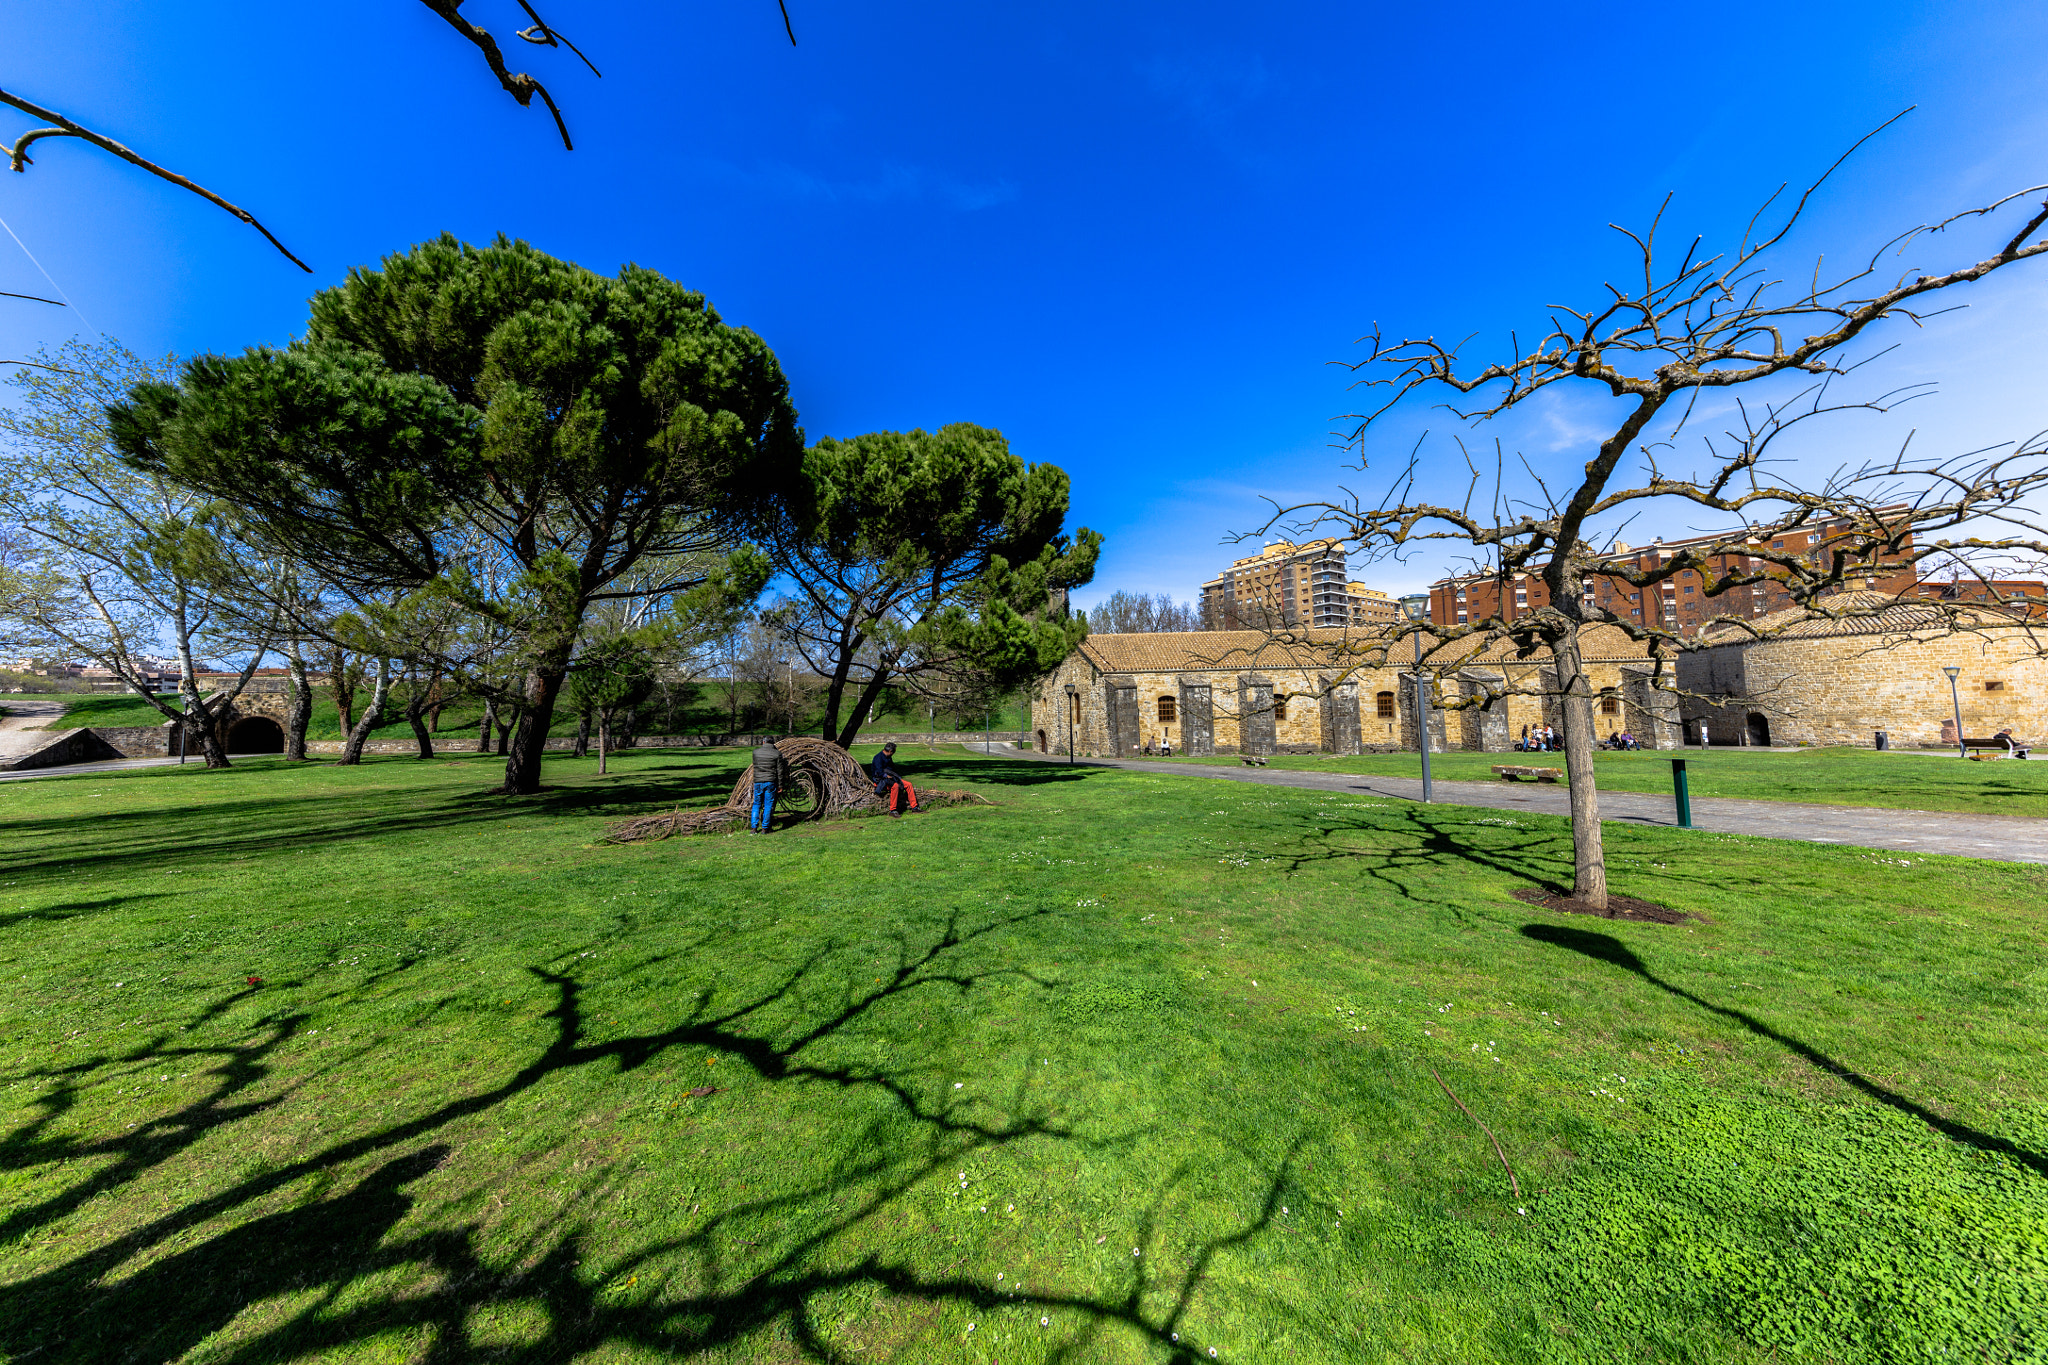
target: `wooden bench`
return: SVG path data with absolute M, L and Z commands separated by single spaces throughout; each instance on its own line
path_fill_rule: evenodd
M 1557 783 L 1565 778 L 1565 770 L 1558 768 L 1503 765 L 1495 765 L 1491 771 L 1504 780 L 1515 781 L 1530 777 L 1540 782 Z
M 2028 742 L 2013 738 L 1995 736 L 1987 738 L 1963 738 L 1960 746 L 1966 751 L 1976 750 L 1991 751 L 1991 761 L 2008 757 L 2025 755 L 2031 746 Z M 1970 753 L 1970 761 L 1988 761 L 1979 754 Z

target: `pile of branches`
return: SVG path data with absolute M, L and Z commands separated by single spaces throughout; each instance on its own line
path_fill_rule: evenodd
M 776 799 L 776 814 L 799 820 L 855 817 L 882 814 L 887 808 L 884 798 L 876 795 L 868 773 L 839 745 L 813 736 L 785 738 L 775 744 L 784 759 L 785 777 Z M 754 796 L 754 774 L 750 763 L 740 774 L 727 800 L 720 806 L 630 819 L 611 826 L 603 842 L 622 844 L 657 840 L 677 835 L 721 832 L 748 823 Z M 920 792 L 921 807 L 968 804 L 994 804 L 967 792 Z

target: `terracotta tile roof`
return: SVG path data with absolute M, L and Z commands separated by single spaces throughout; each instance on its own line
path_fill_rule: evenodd
M 1392 626 L 1371 624 L 1345 629 L 1318 629 L 1301 632 L 1294 643 L 1281 643 L 1260 630 L 1092 634 L 1080 645 L 1080 653 L 1103 673 L 1216 672 L 1331 668 L 1341 653 L 1350 666 L 1381 664 L 1380 653 L 1393 646 L 1392 667 L 1411 662 L 1415 637 L 1396 639 Z M 1455 667 L 1464 662 L 1493 663 L 1518 657 L 1514 641 L 1504 638 L 1450 643 L 1439 656 L 1437 638 L 1426 633 L 1420 638 L 1434 668 Z M 1585 635 L 1582 648 L 1588 662 L 1631 661 L 1646 658 L 1645 648 L 1614 628 L 1595 627 Z M 1547 662 L 1547 651 L 1540 650 L 1526 661 Z
M 1917 632 L 1950 630 L 1951 613 L 1961 627 L 2017 625 L 2023 609 L 2007 609 L 1971 603 L 1946 603 L 1922 599 L 1902 599 L 1880 591 L 1851 591 L 1824 598 L 1818 605 L 1825 611 L 1847 615 L 1817 617 L 1798 607 L 1773 612 L 1750 623 L 1756 631 L 1775 639 L 1807 639 L 1865 636 L 1907 635 Z M 1712 644 L 1740 643 L 1754 638 L 1749 631 L 1728 622 L 1707 628 L 1702 641 Z

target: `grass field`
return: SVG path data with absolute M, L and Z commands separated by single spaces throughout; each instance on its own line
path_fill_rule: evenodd
M 935 786 L 974 786 L 997 806 L 620 848 L 594 842 L 613 817 L 722 797 L 739 755 L 626 752 L 608 782 L 587 762 L 551 756 L 541 796 L 499 798 L 494 758 L 289 767 L 277 760 L 0 784 L 0 1356 L 9 1361 L 837 1361 L 2039 1362 L 2048 1359 L 2048 869 L 1656 829 L 1608 829 L 1615 887 L 1701 916 L 1672 927 L 1555 916 L 1509 895 L 1569 874 L 1561 820 L 973 757 L 956 750 L 915 770 Z
M 1677 752 L 1599 752 L 1595 768 L 1602 790 L 1670 795 L 1672 788 L 1671 759 L 1685 758 L 1691 795 L 1846 806 L 1953 811 L 2048 817 L 2048 763 L 1968 762 L 1948 751 L 1940 756 L 1846 748 L 1756 751 L 1700 749 Z M 1383 776 L 1419 777 L 1418 754 L 1356 756 L 1276 755 L 1269 761 L 1273 768 Z M 1497 781 L 1491 768 L 1506 764 L 1565 768 L 1563 753 L 1454 753 L 1432 754 L 1433 776 L 1446 781 Z M 1176 757 L 1145 762 L 1239 765 L 1238 756 Z

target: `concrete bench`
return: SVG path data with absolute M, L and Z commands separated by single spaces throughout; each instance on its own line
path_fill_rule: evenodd
M 1565 778 L 1565 770 L 1558 768 L 1503 765 L 1495 765 L 1491 771 L 1504 780 L 1513 781 L 1529 778 L 1542 782 L 1557 783 Z
M 1242 764 L 1249 767 L 1260 767 L 1269 766 L 1267 757 L 1259 755 L 1248 755 L 1241 758 Z

